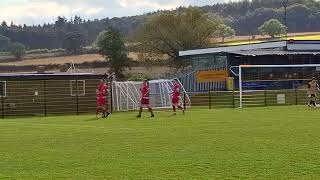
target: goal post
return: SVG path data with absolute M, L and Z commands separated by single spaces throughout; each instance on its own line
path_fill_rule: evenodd
M 293 64 L 289 65 L 244 65 L 234 66 L 230 67 L 230 71 L 236 76 L 238 76 L 239 94 L 239 107 L 243 109 L 244 95 L 243 97 L 244 92 L 251 89 L 244 90 L 244 81 L 259 82 L 265 82 L 270 81 L 277 82 L 273 87 L 278 84 L 280 89 L 282 87 L 280 81 L 282 83 L 291 81 L 292 83 L 297 82 L 304 82 L 305 84 L 313 77 L 320 78 L 320 64 Z M 290 89 L 294 89 L 297 87 L 285 87 L 283 88 Z M 255 71 L 250 73 L 246 72 L 251 69 Z M 267 85 L 264 85 L 271 89 L 273 89 Z M 233 71 L 236 69 L 238 72 Z M 269 77 L 265 76 L 269 74 Z M 278 76 L 273 76 L 276 74 Z M 250 80 L 250 76 L 252 76 Z
M 114 111 L 126 111 L 135 110 L 139 109 L 141 96 L 140 89 L 142 82 L 132 81 L 126 81 L 122 82 L 118 81 L 112 81 L 112 106 Z M 172 79 L 160 79 L 158 80 L 153 80 L 149 81 L 150 93 L 150 102 L 152 107 L 156 109 L 161 109 L 172 108 L 172 103 L 171 99 L 174 80 Z M 190 99 L 186 91 L 180 81 L 181 89 L 180 95 L 181 99 L 181 105 L 189 107 L 191 106 Z

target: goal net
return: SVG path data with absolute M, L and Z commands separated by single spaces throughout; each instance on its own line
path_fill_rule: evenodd
M 294 105 L 305 104 L 308 100 L 308 84 L 314 76 L 318 81 L 320 77 L 320 64 L 298 64 L 296 65 L 242 65 L 235 67 L 230 68 L 233 73 L 238 77 L 238 81 L 235 82 L 236 87 L 238 87 L 239 91 L 238 103 L 240 108 L 248 106 L 267 105 Z
M 142 82 L 129 81 L 123 82 L 114 81 L 112 84 L 112 105 L 114 111 L 126 111 L 135 110 L 139 109 L 141 96 L 140 89 Z M 150 103 L 153 108 L 172 108 L 171 100 L 172 90 L 174 80 L 161 79 L 163 80 L 155 80 L 149 81 L 150 91 Z M 189 97 L 186 92 L 181 83 L 181 88 L 182 88 L 180 96 L 181 96 L 181 102 L 180 100 L 182 106 L 191 106 Z

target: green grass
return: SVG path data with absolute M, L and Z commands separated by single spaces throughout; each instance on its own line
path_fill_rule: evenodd
M 179 115 L 175 117 L 165 112 L 157 112 L 155 120 L 146 116 L 141 119 L 135 119 L 135 113 L 118 113 L 113 115 L 107 120 L 97 120 L 92 116 L 65 116 L 61 117 L 9 119 L 0 120 L 0 179 L 134 179 L 320 179 L 320 109 L 310 109 L 303 107 L 286 107 L 235 109 L 205 110 L 196 109 L 188 111 L 186 116 Z

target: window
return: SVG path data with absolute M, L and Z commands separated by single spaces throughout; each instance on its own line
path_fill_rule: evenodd
M 6 97 L 6 82 L 4 81 L 0 81 L 0 97 Z
M 71 96 L 85 96 L 85 80 L 71 80 L 70 83 L 70 90 Z

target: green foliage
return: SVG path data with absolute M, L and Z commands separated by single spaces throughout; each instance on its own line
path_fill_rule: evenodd
M 1 23 L 0 30 L 0 34 L 9 38 L 14 42 L 20 42 L 24 44 L 28 50 L 33 49 L 57 49 L 63 47 L 63 42 L 68 33 L 78 31 L 86 35 L 85 40 L 85 46 L 91 45 L 96 40 L 99 33 L 104 30 L 106 26 L 111 26 L 116 29 L 119 29 L 122 35 L 126 36 L 137 30 L 137 28 L 146 23 L 151 17 L 168 12 L 169 11 L 156 11 L 158 12 L 149 13 L 142 15 L 128 17 L 114 18 L 107 18 L 99 20 L 85 20 L 78 16 L 73 17 L 73 19 L 68 20 L 64 17 L 58 17 L 54 24 L 47 23 L 37 26 L 21 26 L 13 24 L 11 28 L 6 21 Z M 283 23 L 284 9 L 282 6 L 282 0 L 247 0 L 243 1 L 236 1 L 228 3 L 222 3 L 205 6 L 198 8 L 210 16 L 219 17 L 225 24 L 236 30 L 236 35 L 254 35 L 258 33 L 258 29 L 262 23 L 270 19 L 276 19 Z M 289 0 L 288 9 L 288 32 L 313 32 L 320 30 L 320 1 L 310 0 Z M 171 12 L 174 14 L 178 14 L 185 10 L 185 8 L 179 8 Z
M 123 38 L 119 31 L 109 28 L 98 42 L 98 52 L 107 59 L 110 63 L 110 73 L 115 73 L 118 78 L 123 78 L 124 74 L 125 68 L 129 66 L 129 59 L 128 59 L 126 50 Z
M 10 47 L 10 43 L 11 43 L 9 38 L 5 36 L 0 35 L 0 51 L 9 51 Z
M 206 14 L 199 9 L 194 7 L 190 7 L 176 12 L 172 11 L 168 11 L 157 14 L 153 16 L 137 31 L 135 36 L 133 39 L 134 42 L 141 45 L 143 49 L 149 49 L 150 52 L 167 54 L 168 55 L 176 60 L 178 56 L 178 52 L 181 50 L 197 48 L 207 47 L 210 43 L 211 38 L 216 35 L 221 21 L 213 20 L 209 19 L 207 14 Z
M 217 33 L 218 33 L 218 37 L 222 37 L 222 42 L 224 42 L 224 39 L 227 37 L 231 37 L 235 35 L 235 30 L 228 26 L 224 24 L 221 24 L 219 27 L 219 29 Z
M 102 41 L 105 37 L 105 35 L 107 32 L 107 30 L 102 30 L 104 31 L 101 31 L 98 35 L 96 39 L 93 43 L 92 46 L 94 49 L 98 49 L 98 42 Z
M 319 12 L 319 6 L 316 11 L 311 10 L 310 8 L 305 5 L 301 4 L 295 4 L 293 5 L 288 7 L 288 24 L 289 30 L 292 29 L 294 29 L 299 32 L 300 31 L 304 31 L 306 27 L 304 26 L 309 26 L 312 24 L 314 24 L 315 23 L 311 21 L 312 16 L 310 15 L 314 12 Z M 319 21 L 319 19 L 318 19 L 314 21 Z
M 65 40 L 64 38 L 63 47 L 64 48 L 68 51 L 75 54 L 76 53 L 80 51 L 83 46 L 85 42 L 85 35 L 80 32 L 76 31 L 67 34 Z
M 149 114 L 145 113 L 143 119 L 135 119 L 136 112 L 119 113 L 109 116 L 107 120 L 96 120 L 93 115 L 79 116 L 67 116 L 6 119 L 0 119 L 0 130 L 1 134 L 0 149 L 0 164 L 1 168 L 0 179 L 160 179 L 302 179 L 319 179 L 320 177 L 318 165 L 320 161 L 319 151 L 320 133 L 319 109 L 312 109 L 292 106 L 286 107 L 211 110 L 203 109 L 188 109 L 186 115 L 170 116 L 170 112 L 162 111 L 157 112 L 154 120 L 147 118 Z
M 6 21 L 2 21 L 1 26 L 1 27 L 5 28 L 9 26 L 7 24 Z
M 26 50 L 24 45 L 20 43 L 12 43 L 11 46 L 11 51 L 10 51 L 12 55 L 20 59 L 24 57 L 26 54 Z
M 268 35 L 272 37 L 270 38 L 275 38 L 273 37 L 280 35 L 285 34 L 286 30 L 286 27 L 279 21 L 275 19 L 271 19 L 267 21 L 263 24 L 263 25 L 259 27 L 259 31 L 261 34 L 262 35 Z

